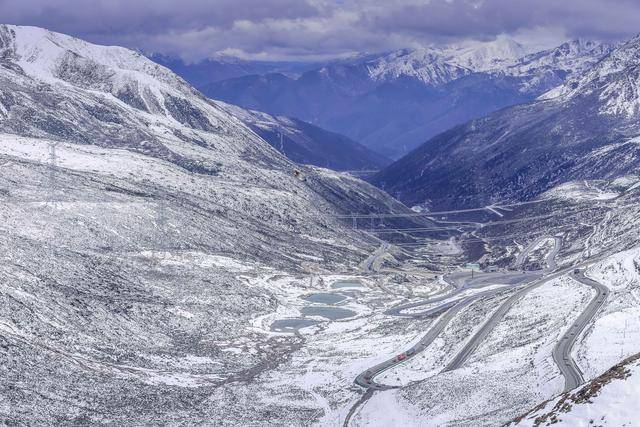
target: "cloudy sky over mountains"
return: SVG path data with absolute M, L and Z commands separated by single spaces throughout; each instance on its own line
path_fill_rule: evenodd
M 541 46 L 549 46 L 563 39 L 578 37 L 615 40 L 635 35 L 640 17 L 640 2 L 635 0 L 372 0 L 94 0 L 0 0 L 0 14 L 2 23 L 40 26 L 73 35 L 94 42 L 123 45 L 133 48 L 179 55 L 188 60 L 197 60 L 220 53 L 256 59 L 322 59 L 366 51 L 371 52 L 467 39 L 490 40 L 497 35 L 505 32 L 519 39 L 536 40 Z

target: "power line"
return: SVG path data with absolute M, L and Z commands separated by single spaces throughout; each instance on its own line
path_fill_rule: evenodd
M 493 241 L 497 241 L 507 239 L 511 239 L 517 237 L 522 237 L 522 233 L 517 234 L 504 235 L 484 238 L 465 238 L 463 237 L 455 240 L 456 243 L 468 243 Z M 422 246 L 432 243 L 430 242 L 407 242 L 403 243 L 393 243 L 393 245 L 402 247 L 403 246 Z M 535 236 L 549 234 L 549 229 L 536 233 L 529 233 L 528 236 Z M 569 225 L 564 227 L 553 227 L 550 229 L 556 229 L 569 228 Z
M 344 219 L 357 218 L 395 218 L 418 217 L 427 217 L 450 214 L 489 211 L 495 213 L 495 210 L 502 210 L 509 211 L 509 208 L 525 205 L 545 202 L 545 200 L 535 200 L 533 201 L 522 202 L 505 205 L 491 205 L 475 208 L 445 211 L 427 212 L 395 213 L 358 214 L 350 214 L 334 215 L 334 218 Z

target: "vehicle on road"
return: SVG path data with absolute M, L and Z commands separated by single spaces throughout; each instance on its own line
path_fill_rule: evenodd
M 406 359 L 407 357 L 408 356 L 404 353 L 402 353 L 396 356 L 396 361 L 402 361 Z

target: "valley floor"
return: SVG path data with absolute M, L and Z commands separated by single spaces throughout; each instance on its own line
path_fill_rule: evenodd
M 640 252 L 637 248 L 618 253 L 587 256 L 578 261 L 561 247 L 568 235 L 553 234 L 510 249 L 513 263 L 488 272 L 464 270 L 463 253 L 433 245 L 430 252 L 419 257 L 444 256 L 448 269 L 436 274 L 415 266 L 416 258 L 393 267 L 380 261 L 391 246 L 384 244 L 362 264 L 362 274 L 347 276 L 325 276 L 302 280 L 303 288 L 291 293 L 292 282 L 271 282 L 282 305 L 281 311 L 259 318 L 255 325 L 265 333 L 275 319 L 299 316 L 309 308 L 328 304 L 305 301 L 304 294 L 341 295 L 346 298 L 332 306 L 351 311 L 338 321 L 316 316 L 305 317 L 320 322 L 294 331 L 304 342 L 286 363 L 263 375 L 249 387 L 252 405 L 247 406 L 243 422 L 258 423 L 260 409 L 270 405 L 281 412 L 283 425 L 380 426 L 492 426 L 506 424 L 536 405 L 599 375 L 615 363 L 640 351 L 640 319 L 637 315 L 640 301 L 636 296 L 640 287 Z

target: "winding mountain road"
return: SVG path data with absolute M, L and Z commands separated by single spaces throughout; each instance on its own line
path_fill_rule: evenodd
M 447 365 L 442 372 L 448 372 L 460 368 L 483 341 L 502 319 L 507 312 L 513 307 L 513 305 L 529 292 L 552 280 L 553 280 L 567 273 L 570 268 L 555 273 L 546 275 L 544 278 L 524 287 L 515 293 L 504 302 L 497 309 L 481 327 L 469 340 Z M 549 253 L 546 258 L 547 267 L 543 271 L 546 273 L 554 270 L 557 266 L 555 259 L 562 245 L 562 240 L 557 237 L 554 240 L 554 247 Z M 535 240 L 522 253 L 527 253 L 541 241 L 550 237 L 546 237 Z
M 542 272 L 522 272 L 480 273 L 475 276 L 468 272 L 459 272 L 448 275 L 444 278 L 454 290 L 445 294 L 441 294 L 421 301 L 399 305 L 387 310 L 384 314 L 402 317 L 423 318 L 438 315 L 440 316 L 418 343 L 397 356 L 380 363 L 368 369 L 356 377 L 355 383 L 366 389 L 365 393 L 350 409 L 344 422 L 344 427 L 348 426 L 351 418 L 361 406 L 365 404 L 375 391 L 394 389 L 399 387 L 377 383 L 374 378 L 383 372 L 394 367 L 415 356 L 429 347 L 432 343 L 442 332 L 454 317 L 463 309 L 483 297 L 492 297 L 498 294 L 506 292 L 513 287 L 539 278 Z M 456 355 L 461 365 L 491 329 L 486 323 L 487 330 L 483 336 L 475 335 L 464 350 L 466 353 Z M 376 260 L 386 252 L 389 247 L 384 245 L 363 263 L 363 270 L 368 271 L 373 271 Z M 477 289 L 496 284 L 504 285 L 455 300 L 450 299 L 468 290 Z M 556 245 L 547 258 L 547 265 L 555 265 L 554 259 L 559 250 L 561 239 L 555 238 Z M 448 300 L 445 303 L 418 313 L 404 313 L 407 310 Z M 514 303 L 527 287 L 510 298 Z M 494 323 L 498 322 L 500 318 L 495 318 Z M 503 309 L 505 313 L 510 306 Z
M 426 317 L 430 315 L 435 315 L 444 312 L 418 343 L 408 349 L 403 353 L 404 357 L 400 359 L 396 356 L 370 368 L 356 377 L 355 383 L 365 388 L 371 388 L 375 390 L 383 390 L 397 388 L 396 386 L 390 386 L 378 383 L 374 381 L 374 377 L 386 370 L 391 368 L 415 356 L 427 348 L 444 329 L 455 316 L 461 310 L 480 298 L 488 296 L 493 296 L 501 292 L 505 292 L 505 288 L 497 288 L 475 294 L 454 302 L 449 302 L 421 313 L 419 317 Z
M 374 392 L 398 388 L 397 386 L 391 386 L 375 382 L 374 377 L 417 355 L 431 345 L 431 344 L 446 327 L 453 318 L 464 308 L 468 306 L 480 298 L 486 296 L 492 296 L 500 292 L 505 292 L 504 287 L 483 292 L 478 293 L 453 303 L 449 302 L 421 313 L 419 316 L 424 317 L 445 311 L 443 315 L 439 318 L 422 338 L 419 342 L 403 353 L 404 358 L 395 357 L 387 360 L 372 367 L 357 376 L 355 380 L 356 384 L 366 389 L 365 393 L 350 409 L 343 424 L 344 427 L 348 427 L 350 420 L 357 411 L 363 405 L 372 397 Z
M 363 272 L 368 273 L 376 272 L 380 264 L 382 258 L 388 251 L 390 246 L 388 242 L 383 242 L 381 246 L 370 256 L 362 263 L 361 268 Z
M 591 259 L 576 266 L 557 270 L 556 257 L 562 246 L 562 238 L 554 237 L 554 246 L 545 259 L 547 265 L 544 270 L 535 272 L 483 273 L 471 279 L 468 273 L 456 273 L 447 276 L 447 280 L 453 289 L 451 292 L 441 293 L 424 300 L 395 306 L 384 313 L 388 315 L 413 318 L 440 316 L 421 339 L 417 343 L 400 355 L 373 366 L 356 377 L 355 383 L 367 390 L 358 402 L 352 406 L 344 422 L 346 427 L 355 413 L 377 391 L 393 389 L 400 387 L 376 383 L 375 376 L 410 359 L 426 349 L 439 336 L 454 317 L 464 308 L 481 298 L 494 296 L 518 288 L 489 318 L 473 335 L 446 366 L 442 372 L 452 371 L 461 367 L 469 358 L 515 303 L 528 293 L 548 282 L 571 273 L 574 279 L 596 290 L 596 295 L 569 328 L 553 350 L 553 358 L 565 379 L 565 390 L 571 390 L 584 382 L 581 371 L 571 356 L 571 351 L 577 338 L 585 329 L 606 301 L 609 291 L 607 287 L 585 276 L 576 268 L 588 266 L 601 258 Z M 455 296 L 467 290 L 497 284 L 505 285 L 454 300 Z M 516 262 L 526 259 L 529 252 L 543 240 L 551 237 L 545 237 L 536 240 L 527 246 Z M 409 310 L 443 301 L 444 303 L 421 312 L 405 312 Z
M 575 280 L 594 289 L 597 293 L 580 315 L 568 329 L 554 348 L 553 353 L 553 358 L 565 379 L 564 391 L 568 391 L 574 389 L 584 382 L 582 372 L 571 355 L 572 349 L 578 337 L 592 320 L 604 304 L 609 294 L 609 289 L 605 286 L 587 277 L 577 269 L 572 275 Z
M 516 285 L 539 278 L 541 274 L 540 272 L 513 272 L 491 273 L 482 273 L 476 274 L 474 278 L 470 272 L 456 272 L 444 276 L 444 279 L 453 290 L 447 293 L 439 293 L 430 298 L 419 301 L 397 305 L 387 310 L 384 314 L 401 317 L 416 318 L 424 318 L 432 315 L 447 305 L 451 307 L 458 301 L 451 301 L 434 309 L 419 313 L 404 313 L 408 310 L 442 301 L 448 300 L 459 294 L 471 289 L 478 289 L 490 285 L 498 284 L 511 286 Z
M 398 305 L 386 311 L 385 314 L 394 316 L 414 318 L 423 318 L 438 315 L 440 316 L 418 343 L 399 355 L 373 366 L 357 376 L 355 380 L 356 384 L 366 389 L 365 393 L 350 409 L 344 422 L 345 427 L 349 425 L 350 420 L 360 407 L 365 404 L 375 391 L 389 390 L 399 387 L 382 384 L 375 381 L 376 376 L 412 358 L 430 346 L 435 339 L 439 336 L 454 317 L 464 308 L 483 297 L 492 297 L 516 287 L 523 287 L 498 308 L 485 324 L 472 337 L 442 372 L 456 369 L 462 365 L 514 304 L 529 291 L 565 273 L 552 274 L 532 284 L 527 283 L 537 279 L 556 268 L 555 260 L 563 241 L 558 237 L 554 237 L 554 246 L 546 258 L 547 268 L 538 272 L 521 272 L 481 273 L 475 276 L 468 272 L 460 272 L 447 275 L 445 279 L 454 290 L 421 301 Z M 383 245 L 363 263 L 364 271 L 374 271 L 375 262 L 387 251 L 388 247 Z M 495 284 L 505 285 L 455 300 L 451 299 L 469 289 L 476 289 Z M 527 246 L 517 261 L 526 259 L 527 254 L 542 241 L 551 237 L 547 236 L 537 239 Z M 404 312 L 419 307 L 443 301 L 447 302 L 421 312 Z

